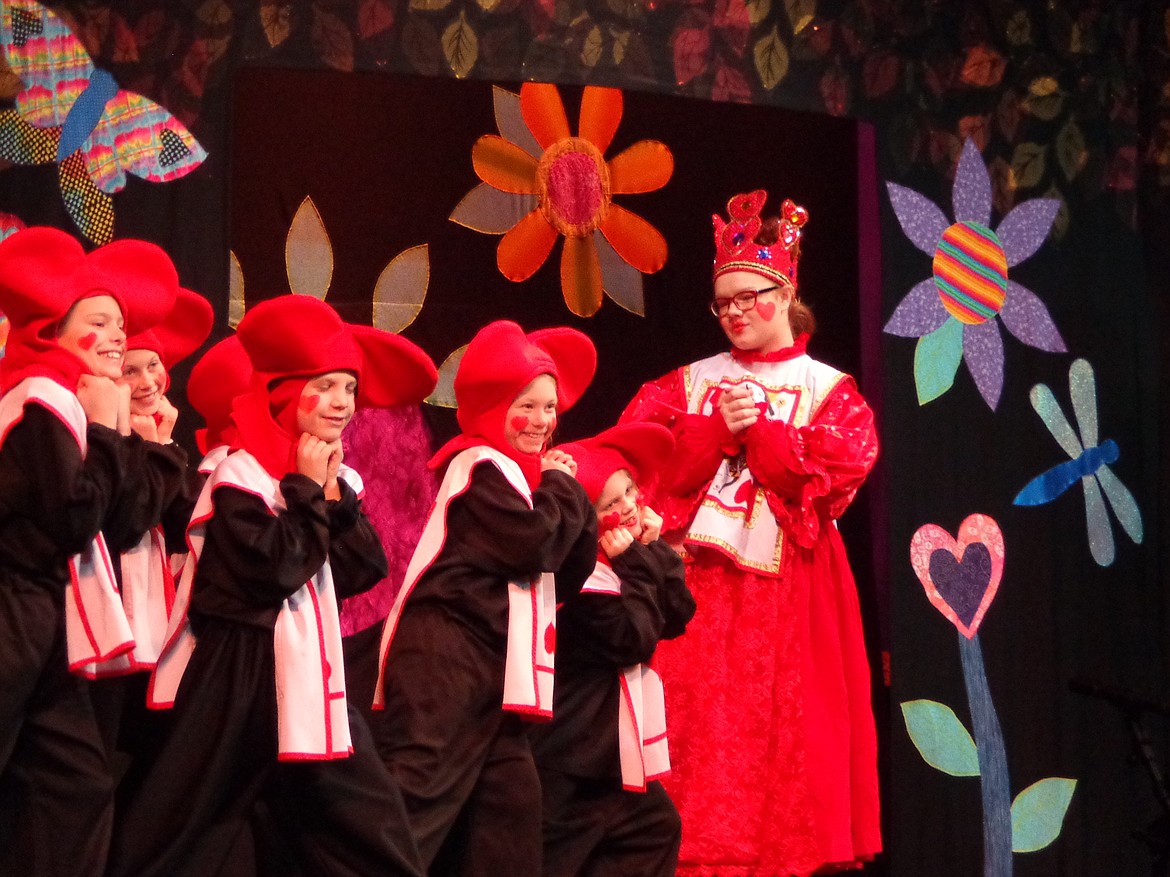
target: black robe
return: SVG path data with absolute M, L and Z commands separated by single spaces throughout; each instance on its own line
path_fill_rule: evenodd
M 649 782 L 645 793 L 623 790 L 620 763 L 618 721 L 620 691 L 619 676 L 626 667 L 650 661 L 659 640 L 682 635 L 697 606 L 685 584 L 683 562 L 665 542 L 657 540 L 647 545 L 635 542 L 610 562 L 621 583 L 620 593 L 579 592 L 566 598 L 557 613 L 558 645 L 552 722 L 528 728 L 542 784 L 543 802 L 543 873 L 548 877 L 570 877 L 586 873 L 638 874 L 642 877 L 667 877 L 674 874 L 682 828 L 676 809 L 659 782 Z
M 115 835 L 110 875 L 217 875 L 223 868 L 258 799 L 263 800 L 306 873 L 414 875 L 421 874 L 399 791 L 378 758 L 363 719 L 351 705 L 349 715 L 354 750 L 349 758 L 289 763 L 277 761 L 277 713 L 273 632 L 280 606 L 322 567 L 328 555 L 338 598 L 366 591 L 387 574 L 386 558 L 379 539 L 352 489 L 340 481 L 342 499 L 328 503 L 319 485 L 301 474 L 288 474 L 279 484 L 288 508 L 274 515 L 259 497 L 228 485 L 217 487 L 191 594 L 189 618 L 198 641 L 176 695 L 172 731 L 151 773 L 131 801 Z
M 508 618 L 508 580 L 555 571 L 557 594 L 576 592 L 592 570 L 596 552 L 596 515 L 584 490 L 573 477 L 559 471 L 545 471 L 529 505 L 493 463 L 483 462 L 474 467 L 467 490 L 448 505 L 445 545 L 407 598 L 386 660 L 385 709 L 374 727 L 381 755 L 401 785 L 423 863 L 434 874 L 536 874 L 540 857 L 539 783 L 521 718 L 502 709 Z
M 29 402 L 0 447 L 0 874 L 100 875 L 103 871 L 111 824 L 113 784 L 106 751 L 101 744 L 87 681 L 68 672 L 64 617 L 65 592 L 70 583 L 69 559 L 89 546 L 98 533 L 124 473 L 138 463 L 129 444 L 113 430 L 93 423 L 86 428 L 88 452 L 83 461 L 76 439 L 58 416 L 40 404 Z

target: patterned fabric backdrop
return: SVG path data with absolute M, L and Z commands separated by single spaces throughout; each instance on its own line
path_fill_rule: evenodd
M 45 36 L 30 23 L 34 0 L 0 0 L 8 21 L 0 67 L 0 236 L 22 223 L 158 241 L 173 255 L 185 284 L 206 293 L 217 309 L 219 334 L 228 331 L 231 150 L 238 73 L 244 68 L 296 68 L 516 84 L 527 79 L 778 108 L 871 122 L 876 150 L 873 265 L 881 264 L 880 361 L 867 392 L 882 400 L 883 463 L 870 490 L 889 518 L 874 560 L 889 598 L 885 670 L 890 717 L 884 742 L 888 856 L 873 871 L 903 875 L 1145 874 L 1170 845 L 1159 797 L 1134 752 L 1129 718 L 1144 721 L 1157 757 L 1167 751 L 1169 598 L 1166 592 L 1168 426 L 1159 380 L 1170 357 L 1166 326 L 1170 260 L 1170 3 L 1165 0 L 521 0 L 74 0 L 48 3 L 70 32 L 69 69 L 107 71 L 89 81 L 146 97 L 193 136 L 167 139 L 166 167 L 115 190 L 113 169 L 97 174 L 62 147 L 69 124 L 48 145 L 27 127 L 29 114 L 61 111 L 17 98 L 38 66 Z M 942 250 L 953 269 L 970 253 L 994 281 L 982 287 L 978 314 L 922 282 L 939 277 Z M 158 133 L 155 110 L 130 97 L 118 130 L 143 139 Z M 271 162 L 298 148 L 295 124 L 272 135 Z M 990 333 L 993 327 L 1002 351 L 976 345 Z M 1120 499 L 1114 481 L 1131 493 L 1137 515 Z M 737 142 L 728 141 L 725 160 L 737 161 Z M 82 104 L 77 83 L 64 89 Z

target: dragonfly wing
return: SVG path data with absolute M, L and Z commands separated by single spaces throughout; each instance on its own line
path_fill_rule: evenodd
M 1082 446 L 1050 388 L 1045 384 L 1037 384 L 1032 389 L 1029 395 L 1032 406 L 1063 450 L 1072 458 L 1078 458 L 1083 450 Z
M 1143 526 L 1140 510 L 1132 494 L 1108 467 L 1103 465 L 1098 469 L 1096 474 L 1105 495 L 1125 532 L 1135 544 L 1141 544 L 1143 536 Z
M 1078 426 L 1081 441 L 1085 447 L 1095 447 L 1098 443 L 1098 417 L 1094 370 L 1087 360 L 1078 358 L 1070 365 L 1069 378 L 1070 396 L 1074 415 Z
M 1087 527 L 1090 551 L 1093 558 L 1098 565 L 1103 567 L 1108 566 L 1113 562 L 1115 555 L 1115 547 L 1111 523 L 1096 478 L 1092 476 L 1086 476 L 1081 480 L 1084 486 Z

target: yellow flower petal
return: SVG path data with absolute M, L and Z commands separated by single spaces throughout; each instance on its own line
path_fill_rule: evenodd
M 599 259 L 591 234 L 582 237 L 578 236 L 566 237 L 560 267 L 562 290 L 566 303 L 571 311 L 578 316 L 588 317 L 596 313 L 602 303 L 602 281 Z
M 622 117 L 623 107 L 623 93 L 618 89 L 593 86 L 587 86 L 583 92 L 579 120 L 578 136 L 592 142 L 597 148 L 603 154 L 610 144 Z
M 657 190 L 666 184 L 672 175 L 674 166 L 672 153 L 666 145 L 658 141 L 644 140 L 634 144 L 609 161 L 611 191 L 615 194 L 642 193 Z
M 611 203 L 607 217 L 600 225 L 600 229 L 617 253 L 628 263 L 643 273 L 655 273 L 664 266 L 667 256 L 667 245 L 664 237 L 647 221 L 616 204 Z
M 538 161 L 521 148 L 496 135 L 483 135 L 474 144 L 472 152 L 473 167 L 482 181 L 502 191 L 520 194 L 536 194 L 539 190 L 536 175 Z
M 570 136 L 569 126 L 563 103 L 556 86 L 548 83 L 523 83 L 520 94 L 521 109 L 525 122 L 542 149 L 546 149 L 554 143 Z
M 497 265 L 503 275 L 514 282 L 519 282 L 527 279 L 538 270 L 547 258 L 558 236 L 557 232 L 549 225 L 539 210 L 533 210 L 504 235 L 497 249 Z

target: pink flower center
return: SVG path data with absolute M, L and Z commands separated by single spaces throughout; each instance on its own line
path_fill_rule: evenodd
M 542 156 L 537 176 L 541 185 L 541 207 L 547 221 L 563 235 L 583 236 L 593 231 L 604 220 L 610 201 L 608 169 L 600 153 L 592 143 L 580 138 L 565 138 L 552 145 Z
M 570 151 L 552 163 L 549 174 L 548 187 L 548 196 L 555 210 L 568 222 L 575 224 L 583 223 L 591 219 L 601 205 L 602 195 L 596 164 L 586 155 Z

